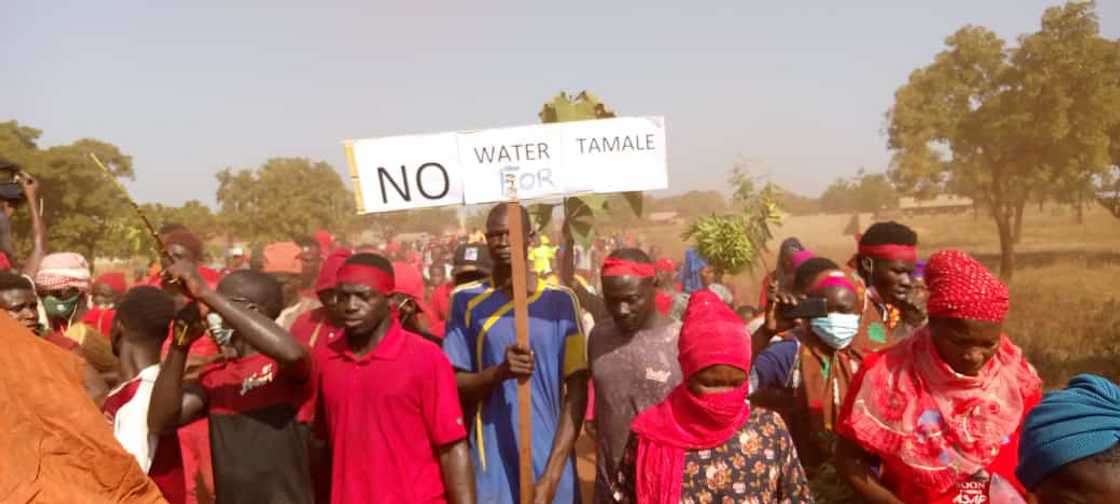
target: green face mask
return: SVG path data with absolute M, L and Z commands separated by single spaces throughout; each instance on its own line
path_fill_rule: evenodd
M 45 296 L 43 299 L 43 307 L 48 317 L 54 319 L 68 318 L 73 314 L 81 296 L 82 295 L 78 294 L 69 298 L 61 299 L 52 295 Z

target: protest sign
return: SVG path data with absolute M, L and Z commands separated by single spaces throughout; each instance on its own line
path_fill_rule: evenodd
M 456 133 L 444 133 L 428 135 L 403 136 L 345 142 L 347 159 L 355 185 L 355 196 L 359 213 L 368 213 L 463 204 L 462 169 L 459 163 Z
M 359 213 L 371 213 L 417 208 L 507 201 L 507 183 L 512 180 L 519 199 L 526 200 L 589 193 L 602 193 L 664 189 L 668 187 L 664 121 L 662 117 L 628 117 L 435 134 L 358 140 L 344 142 L 355 186 Z

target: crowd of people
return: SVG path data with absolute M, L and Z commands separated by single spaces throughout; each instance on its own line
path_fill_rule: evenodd
M 258 246 L 229 248 L 222 265 L 208 264 L 203 241 L 183 226 L 165 222 L 159 231 L 165 257 L 131 281 L 119 271 L 93 276 L 89 259 L 71 251 L 48 251 L 33 178 L 22 176 L 32 227 L 32 253 L 17 261 L 9 238 L 0 241 L 0 319 L 11 318 L 8 353 L 49 356 L 83 371 L 67 376 L 104 415 L 103 425 L 135 463 L 94 470 L 101 487 L 119 487 L 126 478 L 111 471 L 141 471 L 169 503 L 516 503 L 523 479 L 532 483 L 535 503 L 581 503 L 574 448 L 581 434 L 595 439 L 594 503 L 813 503 L 816 482 L 830 476 L 847 490 L 849 503 L 1120 503 L 1120 388 L 1099 376 L 1081 375 L 1050 393 L 1003 326 L 1011 301 L 1007 287 L 964 251 L 941 250 L 920 261 L 917 233 L 900 222 L 878 222 L 866 229 L 845 265 L 816 255 L 797 238 L 786 239 L 753 307 L 692 249 L 678 262 L 628 235 L 569 250 L 527 226 L 523 231 L 529 268 L 523 284 L 514 280 L 507 204 L 494 206 L 480 231 L 421 243 L 350 246 L 326 232 Z M 522 380 L 530 386 L 532 474 L 521 474 L 518 387 Z M 529 346 L 519 346 L 512 300 L 517 289 L 527 293 Z M 61 429 L 52 418 L 42 417 L 20 431 Z M 67 464 L 56 459 L 0 461 L 0 469 L 15 464 Z M 50 393 L 20 400 L 58 409 Z M 17 209 L 5 203 L 0 235 Z M 72 470 L 63 485 L 86 485 Z

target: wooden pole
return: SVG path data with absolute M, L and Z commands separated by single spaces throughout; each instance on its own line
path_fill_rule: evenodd
M 523 221 L 520 205 L 516 201 L 506 203 L 510 245 L 511 250 L 512 284 L 515 323 L 517 334 L 517 344 L 524 349 L 530 348 L 528 322 L 527 267 L 526 263 L 524 230 L 526 225 Z M 532 503 L 535 479 L 532 458 L 532 414 L 530 378 L 524 378 L 518 380 L 518 406 L 520 503 L 527 504 Z

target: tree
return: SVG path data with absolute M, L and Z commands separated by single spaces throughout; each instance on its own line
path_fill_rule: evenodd
M 724 195 L 717 191 L 697 191 L 693 190 L 679 195 L 657 198 L 649 198 L 647 205 L 651 212 L 659 212 L 674 211 L 683 217 L 696 217 L 720 213 L 724 213 L 727 209 L 727 204 Z
M 217 200 L 220 206 L 218 220 L 227 231 L 242 239 L 253 241 L 288 240 L 301 235 L 309 235 L 319 229 L 330 229 L 334 231 L 348 231 L 353 221 L 355 202 L 352 194 L 336 171 L 326 162 L 313 162 L 305 158 L 272 158 L 256 170 L 236 170 L 227 168 L 215 175 L 219 182 Z
M 405 232 L 426 233 L 433 235 L 439 235 L 443 233 L 449 228 L 458 228 L 459 224 L 457 212 L 454 208 L 427 208 L 385 213 L 366 214 L 357 217 L 357 221 L 362 229 L 371 231 L 382 240 L 388 240 L 394 236 Z
M 1097 42 L 1099 30 L 1092 3 L 1072 3 L 1045 11 L 1041 32 L 1021 38 L 1020 49 L 1006 49 L 1003 41 L 985 27 L 965 26 L 946 40 L 947 49 L 936 56 L 932 64 L 914 71 L 906 84 L 895 93 L 895 104 L 888 113 L 888 147 L 894 152 L 889 176 L 896 186 L 911 194 L 928 195 L 945 192 L 971 197 L 989 211 L 997 227 L 1001 251 L 1000 275 L 1006 280 L 1013 278 L 1016 231 L 1021 225 L 1023 209 L 1032 195 L 1103 169 L 1107 160 L 1107 133 L 1116 124 L 1117 77 L 1102 75 L 1115 62 L 1116 54 Z
M 1042 30 L 1020 38 L 1020 48 L 1012 54 L 1012 78 L 1020 84 L 1017 97 L 1025 102 L 1036 118 L 1029 125 L 1030 144 L 1036 147 L 1045 172 L 1042 190 L 1054 199 L 1072 205 L 1081 223 L 1083 209 L 1093 198 L 1092 180 L 1111 165 L 1110 149 L 1116 126 L 1120 119 L 1120 44 L 1100 37 L 1094 2 L 1071 2 L 1064 6 L 1047 9 L 1042 18 Z
M 820 206 L 825 212 L 834 213 L 861 213 L 876 212 L 886 209 L 898 208 L 898 199 L 896 191 L 885 174 L 868 174 L 861 168 L 856 176 L 851 178 L 840 178 L 833 182 L 825 191 L 820 198 Z
M 108 182 L 102 172 L 88 160 L 91 152 L 100 158 L 116 178 L 133 178 L 132 160 L 114 145 L 94 139 L 81 139 L 70 144 L 41 149 L 37 143 L 42 131 L 10 121 L 0 124 L 0 156 L 16 163 L 42 183 L 43 217 L 47 224 L 47 241 L 52 251 L 74 251 L 84 254 L 91 262 L 103 249 L 112 252 L 113 229 L 118 219 L 130 216 L 126 201 L 115 185 Z M 13 231 L 19 251 L 24 252 L 29 249 L 29 225 L 26 215 L 16 214 Z
M 768 183 L 757 189 L 755 179 L 749 175 L 743 166 L 736 166 L 728 179 L 734 189 L 731 200 L 731 213 L 719 215 L 715 214 L 699 218 L 681 235 L 683 240 L 693 240 L 698 253 L 710 265 L 714 268 L 716 277 L 720 282 L 725 274 L 736 274 L 746 269 L 753 269 L 760 262 L 764 262 L 764 254 L 768 251 L 767 244 L 772 237 L 771 226 L 780 223 L 780 217 L 775 200 L 774 186 Z

